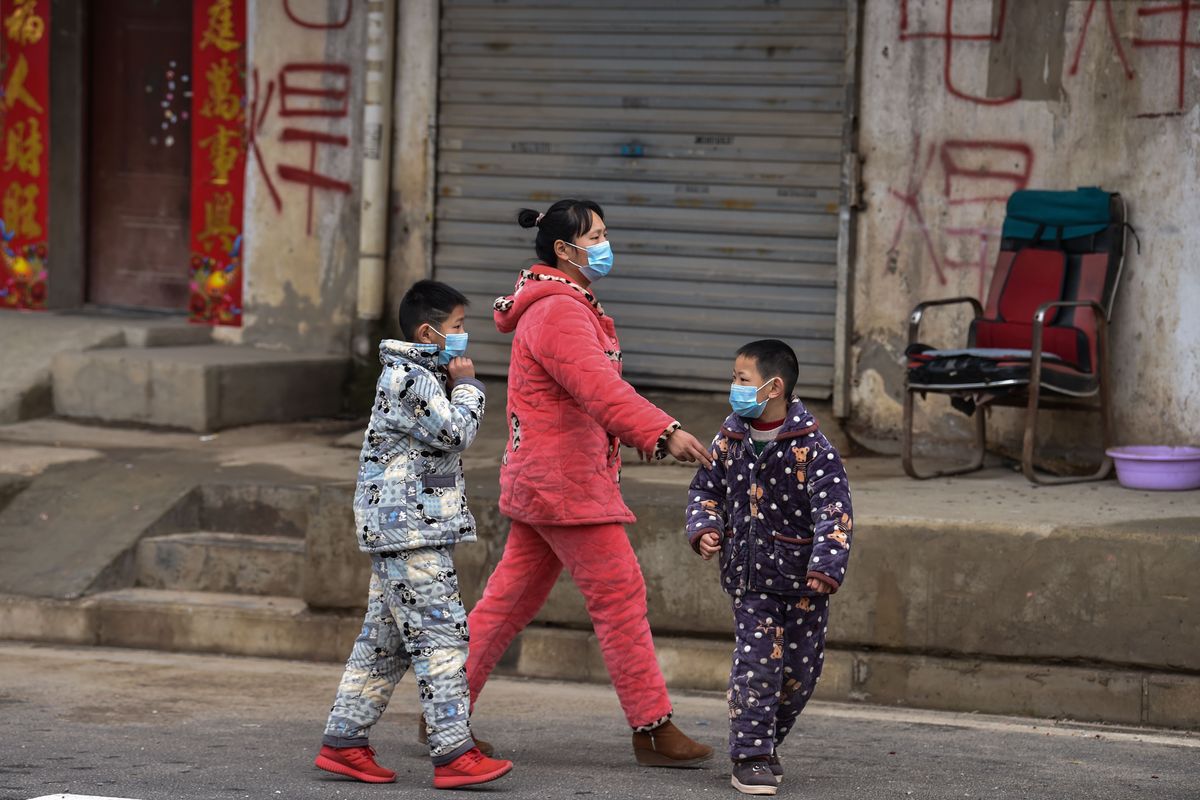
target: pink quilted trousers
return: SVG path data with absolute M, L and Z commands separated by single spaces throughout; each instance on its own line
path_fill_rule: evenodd
M 672 712 L 665 682 L 657 662 L 648 621 L 645 582 L 623 525 L 615 523 L 584 526 L 533 526 L 513 520 L 503 557 L 490 577 L 482 597 L 469 616 L 470 645 L 467 669 L 473 705 L 493 669 L 514 638 L 536 616 L 564 566 L 582 593 L 611 678 L 630 726 L 638 728 L 657 722 Z

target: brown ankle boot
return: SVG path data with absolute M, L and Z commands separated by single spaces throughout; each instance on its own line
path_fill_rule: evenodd
M 637 732 L 633 734 L 633 747 L 637 763 L 643 766 L 654 767 L 684 768 L 696 766 L 712 758 L 714 748 L 693 741 L 669 721 L 649 732 Z
M 428 735 L 425 720 L 422 714 L 418 716 L 418 743 L 424 746 L 428 746 Z M 494 747 L 489 743 L 475 737 L 475 745 L 484 755 L 490 757 L 494 754 Z

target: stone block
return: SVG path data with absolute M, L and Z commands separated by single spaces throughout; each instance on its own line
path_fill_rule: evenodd
M 837 644 L 1031 659 L 1084 660 L 1162 669 L 1200 670 L 1200 649 L 1195 646 L 1194 633 L 1200 626 L 1200 592 L 1195 592 L 1195 565 L 1200 563 L 1200 532 L 1144 533 L 1131 523 L 1126 530 L 1057 528 L 1048 532 L 1014 519 L 1011 527 L 862 518 L 855 530 L 854 554 L 845 587 L 832 599 L 830 639 Z
M 354 483 L 349 482 L 320 487 L 307 527 L 302 575 L 302 598 L 312 609 L 365 609 L 371 572 L 369 556 L 358 549 L 353 512 Z
M 202 531 L 143 538 L 136 547 L 136 582 L 139 587 L 259 595 L 295 596 L 299 593 L 304 555 L 304 541 L 297 538 Z
M 1145 710 L 1142 722 L 1152 726 L 1176 728 L 1200 729 L 1200 675 L 1165 675 L 1159 674 L 1146 677 L 1144 686 Z
M 28 597 L 15 595 L 0 595 L 0 639 L 87 645 L 96 644 L 96 624 L 94 604 L 87 600 L 75 601 Z
M 338 356 L 294 354 L 243 347 L 206 345 L 185 347 L 120 348 L 58 354 L 53 362 L 54 410 L 64 416 L 113 422 L 122 422 L 206 432 L 245 424 L 289 421 L 336 414 L 342 410 L 342 389 L 348 370 L 348 359 Z
M 336 662 L 345 660 L 361 627 L 361 616 L 310 612 L 301 600 L 293 598 L 127 588 L 94 596 L 97 631 L 96 643 L 100 645 L 191 652 L 202 652 Z

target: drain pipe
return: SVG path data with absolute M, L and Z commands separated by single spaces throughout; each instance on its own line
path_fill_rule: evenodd
M 360 232 L 356 313 L 352 337 L 352 351 L 355 358 L 363 361 L 372 360 L 384 307 L 390 179 L 391 141 L 396 0 L 370 0 L 367 5 L 367 40 L 363 121 L 364 134 L 360 215 Z

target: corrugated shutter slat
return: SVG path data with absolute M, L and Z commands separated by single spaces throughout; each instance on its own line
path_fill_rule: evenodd
M 511 290 L 518 270 L 533 261 L 532 233 L 514 224 L 518 207 L 544 208 L 560 197 L 589 197 L 604 206 L 615 253 L 615 271 L 596 290 L 621 331 L 627 377 L 637 384 L 723 391 L 735 348 L 754 338 L 779 337 L 793 344 L 802 363 L 801 394 L 827 398 L 832 388 L 836 250 L 843 119 L 845 4 L 839 0 L 689 0 L 677 3 L 660 0 L 443 0 L 435 253 L 435 274 L 471 297 L 472 355 L 483 374 L 503 374 L 508 367 L 509 338 L 494 331 L 490 301 Z

